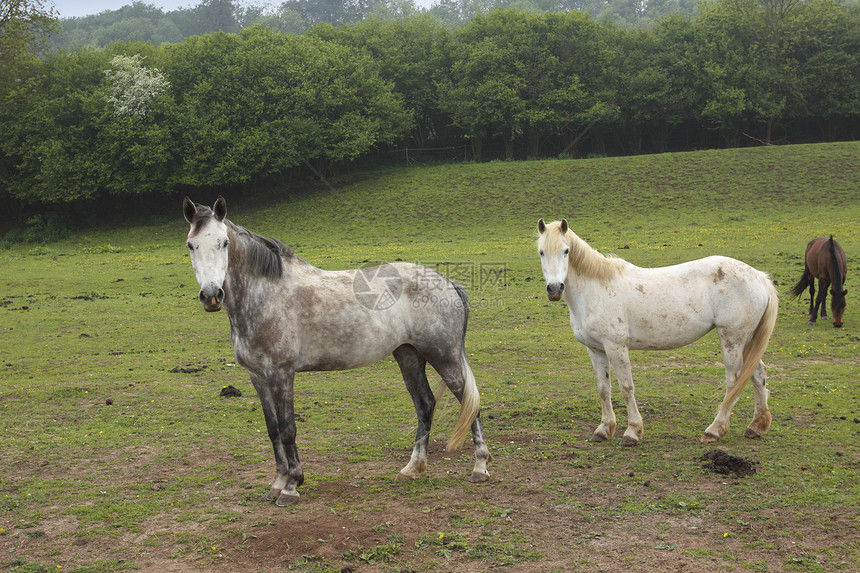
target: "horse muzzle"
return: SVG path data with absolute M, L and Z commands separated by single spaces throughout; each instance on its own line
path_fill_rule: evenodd
M 200 290 L 199 298 L 204 308 L 207 312 L 215 312 L 220 311 L 225 295 L 223 288 L 213 285 L 208 285 Z
M 560 300 L 565 288 L 564 283 L 548 283 L 546 288 L 549 300 L 555 302 Z

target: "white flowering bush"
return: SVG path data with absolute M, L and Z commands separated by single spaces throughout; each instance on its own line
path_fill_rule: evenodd
M 136 115 L 140 117 L 145 117 L 149 110 L 149 103 L 169 88 L 169 82 L 157 68 L 146 68 L 141 64 L 145 58 L 138 54 L 132 56 L 118 55 L 111 60 L 112 69 L 104 70 L 111 84 L 111 95 L 107 96 L 107 101 L 114 105 L 116 115 L 121 116 Z

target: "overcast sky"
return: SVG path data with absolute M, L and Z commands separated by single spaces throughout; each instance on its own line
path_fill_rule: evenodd
M 107 10 L 117 10 L 123 6 L 132 4 L 134 0 L 53 0 L 54 5 L 62 18 L 80 17 L 97 14 Z M 189 8 L 200 4 L 201 0 L 142 0 L 147 4 L 155 5 L 166 12 L 181 8 Z M 260 0 L 258 1 L 238 2 L 243 5 L 269 5 L 275 7 L 280 5 L 284 0 Z M 429 6 L 433 0 L 413 0 L 416 6 Z M 52 0 L 46 0 L 45 5 L 50 5 Z
M 96 14 L 108 10 L 117 10 L 123 6 L 132 4 L 134 0 L 53 0 L 53 3 L 61 18 L 79 17 Z M 189 0 L 145 0 L 145 3 L 154 5 L 165 11 L 174 10 L 181 7 L 192 7 L 200 3 L 199 1 Z M 44 5 L 49 5 L 52 0 L 48 0 Z

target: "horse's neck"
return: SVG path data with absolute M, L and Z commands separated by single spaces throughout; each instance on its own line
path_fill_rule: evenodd
M 572 231 L 568 231 L 568 241 L 571 245 L 568 273 L 573 273 L 580 277 L 605 283 L 622 270 L 625 263 L 620 259 L 606 257 L 594 249 Z
M 843 283 L 845 279 L 840 262 L 835 242 L 828 245 L 827 254 L 829 270 L 829 274 L 834 291 L 842 292 L 843 288 Z

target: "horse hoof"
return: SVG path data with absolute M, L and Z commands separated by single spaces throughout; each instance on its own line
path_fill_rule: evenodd
M 270 502 L 274 501 L 279 498 L 280 494 L 281 494 L 281 490 L 279 489 L 272 488 L 265 497 L 266 502 Z
M 715 442 L 719 440 L 719 436 L 706 432 L 700 439 L 701 443 L 711 443 Z
M 748 427 L 744 432 L 743 436 L 746 438 L 751 439 L 756 439 L 761 437 L 761 433 Z
M 395 482 L 408 482 L 417 480 L 421 478 L 420 474 L 415 475 L 413 474 L 406 474 L 400 471 L 395 478 Z
M 473 483 L 478 483 L 485 482 L 489 481 L 490 477 L 488 472 L 473 472 L 468 480 Z
M 808 326 L 814 326 L 816 325 L 816 321 L 811 320 L 808 322 Z
M 620 445 L 624 447 L 632 447 L 638 445 L 638 440 L 634 438 L 632 438 L 628 436 L 623 436 L 621 440 L 620 441 Z
M 299 493 L 290 494 L 282 492 L 276 500 L 275 505 L 279 507 L 285 507 L 296 504 L 299 500 Z
M 607 441 L 607 437 L 601 434 L 597 433 L 593 434 L 589 440 L 590 442 L 597 443 Z

